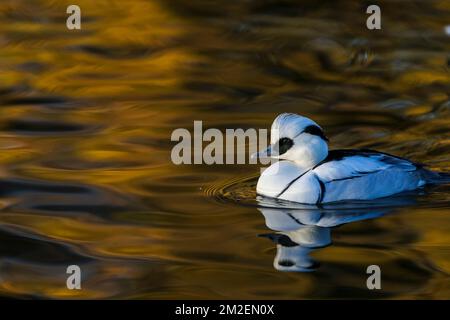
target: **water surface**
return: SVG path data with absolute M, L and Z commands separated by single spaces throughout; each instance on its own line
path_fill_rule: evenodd
M 364 206 L 359 204 L 325 210 L 298 208 L 289 213 L 307 227 L 300 227 L 285 219 L 290 208 L 279 209 L 278 215 L 256 198 L 254 188 L 259 165 L 174 165 L 170 160 L 172 130 L 179 128 L 192 129 L 194 120 L 202 120 L 205 128 L 267 128 L 278 113 L 295 112 L 312 118 L 324 127 L 333 148 L 371 148 L 424 162 L 433 170 L 450 171 L 449 108 L 450 77 L 449 68 L 450 37 L 443 31 L 450 22 L 449 1 L 378 1 L 382 9 L 382 31 L 366 30 L 365 1 L 248 1 L 237 3 L 226 1 L 77 0 L 82 10 L 82 31 L 68 31 L 65 26 L 66 8 L 72 1 L 36 0 L 8 0 L 0 2 L 0 295 L 9 297 L 70 298 L 201 298 L 289 299 L 312 298 L 450 298 L 450 199 L 448 186 L 429 188 L 396 200 Z M 279 271 L 273 265 L 282 246 L 295 249 L 305 270 Z M 69 291 L 65 286 L 67 265 L 76 264 L 82 268 L 82 291 Z M 378 264 L 382 271 L 382 290 L 369 291 L 366 286 L 366 266 Z M 306 248 L 290 246 L 286 232 Z

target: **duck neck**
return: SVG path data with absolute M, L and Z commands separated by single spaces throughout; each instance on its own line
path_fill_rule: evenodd
M 310 170 L 315 167 L 320 163 L 327 157 L 328 153 L 328 147 L 324 144 L 325 146 L 321 148 L 303 150 L 299 156 L 294 159 L 293 160 L 294 163 L 305 171 Z

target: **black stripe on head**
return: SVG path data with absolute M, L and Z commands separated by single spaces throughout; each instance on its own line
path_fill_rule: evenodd
M 306 133 L 317 136 L 321 138 L 326 141 L 330 141 L 329 140 L 325 135 L 321 128 L 315 125 L 308 125 L 303 131 L 303 133 Z

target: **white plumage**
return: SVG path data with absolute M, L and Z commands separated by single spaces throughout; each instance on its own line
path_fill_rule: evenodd
M 399 157 L 375 151 L 362 149 L 358 150 L 338 150 L 328 151 L 327 139 L 322 130 L 316 123 L 307 118 L 292 114 L 282 114 L 276 118 L 272 126 L 271 139 L 271 146 L 266 150 L 258 154 L 258 156 L 276 158 L 280 160 L 264 171 L 258 181 L 256 193 L 266 196 L 300 203 L 313 204 L 325 203 L 346 200 L 369 200 L 388 196 L 405 191 L 416 189 L 424 185 L 437 175 L 410 161 Z

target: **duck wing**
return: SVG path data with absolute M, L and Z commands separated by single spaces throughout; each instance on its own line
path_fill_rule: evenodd
M 414 163 L 406 159 L 380 152 L 364 149 L 359 150 L 338 150 L 330 151 L 328 157 L 313 169 L 321 188 L 321 192 L 318 202 L 331 202 L 343 200 L 367 200 L 379 198 L 391 195 L 408 190 L 413 190 L 425 184 L 427 180 L 424 177 L 423 172 L 428 170 L 422 169 L 422 165 Z
M 313 169 L 323 183 L 346 180 L 363 177 L 363 176 L 379 172 L 383 170 L 392 169 L 407 172 L 412 172 L 424 167 L 420 164 L 414 163 L 406 159 L 388 154 L 367 149 L 344 149 L 342 150 L 334 150 L 330 151 L 326 159 L 321 162 Z

